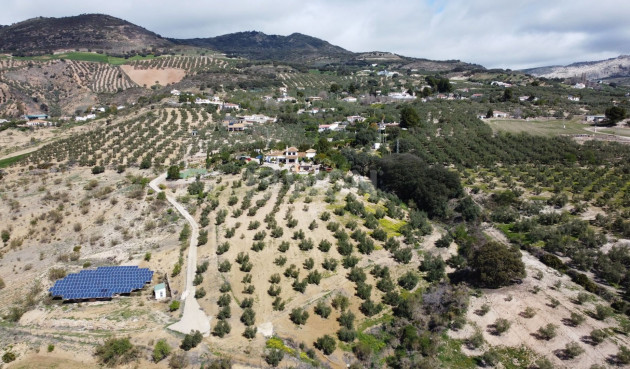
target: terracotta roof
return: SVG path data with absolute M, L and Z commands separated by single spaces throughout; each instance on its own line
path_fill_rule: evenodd
M 294 152 L 299 150 L 295 147 L 290 147 L 286 150 L 289 151 Z
M 308 153 L 316 153 L 316 150 L 312 149 L 309 149 L 305 152 Z

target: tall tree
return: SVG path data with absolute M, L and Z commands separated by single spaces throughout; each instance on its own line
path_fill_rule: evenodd
M 401 127 L 405 128 L 409 128 L 416 127 L 420 125 L 420 118 L 416 110 L 412 106 L 408 105 L 401 109 L 400 122 Z

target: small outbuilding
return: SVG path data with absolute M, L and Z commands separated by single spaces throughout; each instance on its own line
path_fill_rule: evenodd
M 166 298 L 166 287 L 165 283 L 160 283 L 154 287 L 154 292 L 156 300 L 160 300 Z

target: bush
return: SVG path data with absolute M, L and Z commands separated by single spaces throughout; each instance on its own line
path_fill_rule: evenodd
M 328 335 L 324 335 L 316 340 L 314 344 L 316 348 L 323 352 L 325 355 L 329 355 L 333 353 L 335 351 L 336 347 L 336 342 L 333 337 L 332 337 Z
M 9 363 L 14 361 L 16 360 L 16 356 L 13 352 L 7 351 L 2 357 L 2 361 L 5 363 Z
M 162 360 L 167 357 L 170 353 L 171 352 L 171 348 L 168 344 L 165 339 L 162 339 L 157 341 L 154 348 L 152 357 L 153 359 L 156 363 Z
M 630 364 L 630 349 L 629 349 L 625 346 L 620 346 L 619 349 L 618 353 L 616 355 L 616 360 L 619 364 L 624 365 Z
M 408 264 L 411 260 L 413 255 L 412 252 L 411 248 L 400 248 L 392 252 L 393 257 L 396 262 L 404 264 Z
M 418 281 L 418 277 L 417 275 L 410 271 L 399 277 L 398 282 L 399 286 L 407 290 L 411 290 L 417 285 Z
M 309 316 L 308 312 L 304 310 L 301 308 L 296 308 L 291 311 L 290 315 L 290 319 L 293 323 L 297 325 L 301 325 L 305 324 Z
M 111 367 L 125 364 L 131 362 L 139 357 L 139 350 L 130 342 L 129 338 L 122 338 L 118 339 L 114 338 L 110 338 L 103 343 L 104 344 L 96 346 L 95 354 L 101 363 Z
M 539 328 L 537 332 L 538 336 L 542 339 L 546 340 L 550 340 L 556 336 L 557 334 L 557 326 L 551 323 L 550 323 L 545 326 Z
M 283 358 L 284 354 L 282 350 L 278 349 L 271 349 L 266 353 L 265 358 L 266 363 L 272 366 L 273 367 L 277 367 Z
M 180 307 L 180 301 L 178 300 L 174 300 L 170 303 L 169 308 L 169 310 L 172 312 L 178 310 Z
M 355 316 L 352 312 L 348 311 L 344 311 L 339 317 L 338 319 L 339 325 L 348 329 L 352 329 L 354 328 L 354 324 Z
M 188 351 L 193 348 L 199 345 L 203 339 L 203 337 L 201 333 L 197 330 L 194 331 L 190 333 L 192 334 L 186 334 L 180 346 L 183 350 Z M 215 326 L 215 330 L 217 327 L 221 321 L 219 321 Z
M 597 305 L 595 311 L 593 315 L 596 319 L 600 320 L 604 320 L 609 317 L 613 315 L 613 310 L 611 307 L 603 305 L 599 304 L 601 305 Z
M 51 268 L 48 274 L 49 280 L 54 281 L 65 277 L 66 276 L 66 272 L 65 269 L 61 268 Z
M 205 289 L 202 287 L 198 289 L 197 289 L 194 296 L 197 300 L 198 299 L 205 297 L 206 293 Z
M 564 349 L 564 354 L 567 358 L 571 359 L 575 358 L 583 353 L 584 353 L 584 349 L 578 344 L 574 342 L 569 342 L 571 343 L 567 343 Z
M 251 339 L 255 338 L 255 336 L 257 332 L 257 328 L 255 327 L 246 327 L 244 331 L 243 336 L 246 338 Z
M 355 340 L 358 333 L 354 330 L 348 329 L 344 327 L 341 327 L 337 332 L 337 336 L 340 341 L 347 342 L 351 342 Z
M 255 322 L 255 313 L 252 308 L 249 308 L 249 307 L 244 309 L 242 314 L 240 318 L 241 322 L 247 326 L 253 326 Z
M 216 324 L 214 328 L 213 327 L 212 335 L 222 338 L 223 337 L 231 331 L 231 328 L 229 324 L 226 320 L 219 320 Z
M 321 301 L 316 304 L 316 305 L 314 309 L 315 314 L 319 315 L 320 316 L 325 319 L 329 316 L 332 310 L 331 307 L 322 301 Z
M 591 331 L 590 336 L 591 341 L 596 345 L 601 343 L 605 340 L 608 335 L 607 335 L 606 331 L 599 329 L 595 329 Z
M 517 249 L 508 247 L 498 242 L 488 242 L 475 251 L 470 264 L 476 274 L 477 280 L 481 286 L 492 288 L 496 288 L 508 285 L 516 279 L 524 278 L 526 274 L 524 265 L 521 259 L 521 253 Z
M 494 323 L 494 329 L 497 334 L 500 335 L 506 332 L 510 329 L 511 325 L 511 323 L 506 319 L 502 318 L 498 318 Z

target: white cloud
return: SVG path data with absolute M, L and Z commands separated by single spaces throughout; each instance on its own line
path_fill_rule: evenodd
M 487 67 L 520 68 L 540 65 L 559 64 L 610 57 L 630 52 L 630 27 L 627 22 L 630 12 L 630 3 L 613 0 L 557 0 L 551 1 L 525 0 L 394 0 L 387 2 L 379 0 L 311 0 L 307 2 L 296 0 L 275 1 L 271 0 L 194 1 L 190 0 L 167 1 L 161 0 L 113 0 L 98 3 L 87 1 L 69 0 L 53 2 L 41 0 L 22 1 L 16 0 L 3 0 L 0 24 L 8 24 L 37 16 L 65 16 L 83 13 L 104 13 L 125 19 L 167 37 L 183 38 L 198 37 L 209 37 L 233 32 L 254 30 L 283 35 L 298 32 L 321 38 L 352 51 L 391 51 L 403 55 L 433 59 L 455 59 L 482 64 Z

